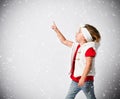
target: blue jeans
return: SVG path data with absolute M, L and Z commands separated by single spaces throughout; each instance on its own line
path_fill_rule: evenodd
M 82 90 L 84 93 L 87 99 L 96 99 L 94 92 L 94 88 L 93 81 L 89 81 L 85 82 L 85 84 L 83 86 L 79 87 L 77 82 L 72 81 L 71 86 L 70 84 L 70 88 L 67 95 L 65 99 L 74 99 L 78 92 Z

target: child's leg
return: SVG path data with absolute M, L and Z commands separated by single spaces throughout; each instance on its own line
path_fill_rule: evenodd
M 77 94 L 81 89 L 82 88 L 77 85 L 79 84 L 73 81 L 72 82 L 69 89 L 68 93 L 65 99 L 74 99 Z
M 94 92 L 94 88 L 93 81 L 88 81 L 86 82 L 85 83 L 85 84 L 82 88 L 83 91 L 87 98 L 88 99 L 96 99 Z

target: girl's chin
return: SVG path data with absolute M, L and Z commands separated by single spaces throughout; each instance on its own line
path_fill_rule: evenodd
M 75 39 L 76 42 L 79 43 L 81 43 L 79 41 Z

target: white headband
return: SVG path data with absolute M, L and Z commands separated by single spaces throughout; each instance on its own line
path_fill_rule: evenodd
M 88 42 L 93 40 L 91 35 L 87 29 L 83 27 L 81 27 L 82 34 L 83 34 L 85 38 Z

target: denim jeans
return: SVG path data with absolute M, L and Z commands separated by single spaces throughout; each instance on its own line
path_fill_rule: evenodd
M 94 88 L 93 81 L 89 81 L 85 82 L 85 84 L 83 86 L 79 87 L 77 82 L 72 81 L 71 86 L 70 84 L 70 88 L 67 95 L 65 99 L 75 99 L 75 95 L 76 96 L 78 92 L 82 90 L 84 93 L 87 99 L 96 99 L 94 92 Z

